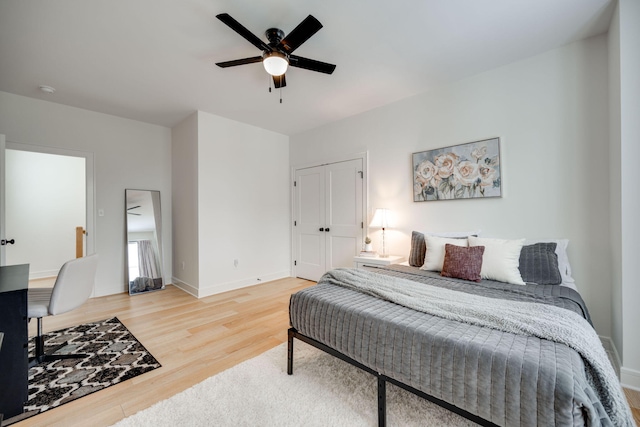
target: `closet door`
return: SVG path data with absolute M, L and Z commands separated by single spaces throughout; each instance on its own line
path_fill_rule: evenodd
M 325 221 L 325 173 L 324 166 L 296 170 L 295 181 L 295 209 L 294 244 L 296 253 L 295 260 L 295 266 L 296 276 L 311 280 L 318 280 L 325 271 L 326 237 L 324 229 Z
M 316 281 L 328 270 L 339 267 L 352 267 L 354 257 L 359 252 L 363 236 L 363 189 L 364 185 L 362 159 L 356 159 L 322 166 L 296 170 L 295 177 L 294 240 L 295 266 L 296 276 Z
M 363 200 L 362 196 L 363 184 L 362 159 L 357 159 L 346 162 L 336 163 L 325 166 L 326 200 L 325 208 L 326 256 L 325 271 L 340 267 L 353 267 L 353 257 L 360 252 L 363 240 Z

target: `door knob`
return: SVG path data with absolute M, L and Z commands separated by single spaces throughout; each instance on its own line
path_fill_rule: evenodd
M 319 228 L 319 231 L 323 232 L 325 229 L 323 228 Z
M 329 232 L 330 230 L 331 229 L 327 228 L 326 227 L 325 232 Z
M 0 240 L 0 245 L 14 244 L 15 242 L 15 240 L 13 239 L 7 240 L 4 239 Z

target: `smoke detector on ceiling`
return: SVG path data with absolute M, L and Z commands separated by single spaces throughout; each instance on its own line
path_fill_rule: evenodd
M 39 88 L 40 91 L 47 94 L 53 94 L 56 90 L 56 89 L 50 86 L 46 85 L 40 85 Z

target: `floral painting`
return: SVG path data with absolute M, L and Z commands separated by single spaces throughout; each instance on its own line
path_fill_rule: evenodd
M 428 201 L 496 197 L 501 197 L 500 150 L 499 137 L 475 142 L 415 153 L 412 154 L 414 197 L 414 201 Z

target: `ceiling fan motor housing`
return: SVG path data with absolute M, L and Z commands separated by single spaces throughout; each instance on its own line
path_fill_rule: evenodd
M 265 31 L 265 35 L 269 41 L 269 45 L 275 48 L 280 42 L 284 37 L 285 33 L 281 30 L 277 28 L 271 28 Z

